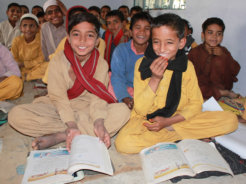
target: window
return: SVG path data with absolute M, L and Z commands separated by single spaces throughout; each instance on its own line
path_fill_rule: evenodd
M 174 10 L 181 9 L 185 9 L 186 4 L 186 0 L 134 0 L 134 6 L 139 6 L 146 10 L 151 9 L 176 9 Z

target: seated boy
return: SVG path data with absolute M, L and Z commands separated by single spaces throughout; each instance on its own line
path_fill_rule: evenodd
M 186 19 L 183 19 L 183 20 L 185 24 L 185 31 L 184 35 L 186 38 L 186 44 L 184 48 L 184 49 L 186 53 L 187 55 L 191 49 L 196 47 L 197 45 L 197 43 L 196 43 L 194 38 L 192 37 L 193 29 L 190 24 Z
M 144 10 L 139 6 L 133 6 L 130 10 L 130 18 L 131 18 L 136 14 L 141 12 Z
M 143 12 L 134 15 L 132 19 L 130 27 L 132 34 L 132 39 L 126 43 L 123 43 L 116 47 L 113 54 L 111 62 L 111 69 L 112 73 L 111 77 L 111 81 L 115 95 L 118 101 L 126 103 L 129 108 L 132 109 L 134 104 L 133 97 L 133 89 L 134 69 L 136 61 L 143 56 L 145 51 L 147 47 L 150 36 L 150 29 L 152 18 L 148 13 Z
M 124 43 L 128 41 L 128 37 L 124 35 L 124 26 L 123 28 L 124 15 L 118 10 L 112 10 L 114 11 L 110 11 L 106 16 L 106 21 L 107 29 L 104 33 L 103 38 L 105 40 L 106 46 L 104 58 L 106 59 L 109 65 L 109 69 L 110 67 L 111 57 L 114 50 L 116 46 L 117 46 L 121 43 Z
M 38 5 L 36 5 L 32 7 L 32 15 L 33 13 L 36 17 L 39 12 L 45 13 L 44 12 L 44 11 L 42 7 Z
M 116 134 L 121 127 L 129 120 L 130 111 L 124 103 L 116 103 L 113 97 L 108 92 L 106 88 L 108 81 L 108 66 L 106 61 L 100 57 L 99 53 L 95 47 L 99 43 L 98 35 L 100 24 L 96 17 L 91 14 L 85 12 L 72 15 L 67 24 L 67 31 L 68 35 L 65 45 L 64 52 L 61 52 L 54 56 L 49 65 L 48 88 L 48 95 L 43 97 L 38 98 L 31 104 L 27 104 L 16 106 L 9 112 L 9 121 L 10 125 L 20 132 L 30 136 L 36 137 L 32 144 L 33 149 L 43 149 L 57 144 L 66 141 L 68 150 L 74 137 L 80 134 L 85 134 L 97 136 L 108 148 L 111 144 L 110 137 Z
M 120 11 L 121 11 L 124 16 L 124 28 L 125 30 L 129 30 L 130 26 L 130 21 L 128 20 L 129 18 L 129 7 L 125 5 L 121 5 L 118 9 Z
M 106 5 L 105 5 L 101 7 L 100 16 L 100 22 L 103 29 L 106 30 L 107 29 L 106 22 L 106 17 L 107 13 L 111 11 L 111 10 L 110 6 Z
M 19 4 L 15 3 L 10 3 L 8 6 L 6 13 L 9 19 L 0 23 L 0 43 L 5 46 L 10 50 L 13 39 L 21 34 L 19 27 L 19 19 L 21 15 L 21 9 Z
M 240 65 L 233 58 L 228 50 L 224 47 L 220 45 L 223 39 L 223 35 L 225 28 L 224 22 L 218 18 L 214 17 L 212 18 L 208 18 L 202 25 L 202 37 L 204 42 L 195 48 L 190 50 L 188 57 L 192 62 L 195 68 L 198 80 L 199 85 L 201 89 L 202 93 L 204 99 L 208 99 L 212 96 L 217 100 L 223 96 L 235 98 L 239 96 L 232 91 L 233 83 L 237 81 L 236 77 L 240 69 Z
M 61 40 L 66 36 L 66 30 L 63 18 L 63 14 L 61 4 L 60 6 L 60 1 L 54 0 L 47 0 L 44 4 L 43 8 L 46 15 L 47 22 L 42 25 L 41 32 L 41 40 L 42 50 L 46 61 L 49 61 L 49 55 L 55 52 L 56 49 Z
M 0 101 L 2 101 L 10 99 L 15 99 L 19 97 L 21 95 L 23 87 L 23 83 L 21 79 L 20 78 L 20 71 L 18 65 L 14 59 L 13 58 L 10 51 L 4 46 L 0 43 L 0 92 Z
M 30 13 L 27 13 L 22 16 L 20 20 L 20 29 L 22 33 L 23 34 L 17 37 L 13 40 L 11 52 L 12 52 L 14 58 L 18 63 L 21 70 L 22 75 L 22 79 L 28 81 L 32 80 L 41 79 L 43 76 L 46 70 L 48 63 L 49 62 L 45 62 L 41 47 L 40 35 L 39 30 L 39 25 L 38 18 L 34 15 Z
M 21 9 L 21 16 L 20 17 L 27 13 L 29 13 L 29 8 L 25 5 L 20 5 Z
M 138 153 L 143 149 L 159 142 L 172 142 L 184 139 L 200 139 L 229 133 L 235 130 L 238 125 L 237 118 L 233 113 L 223 111 L 205 112 L 201 112 L 203 100 L 202 95 L 197 80 L 195 71 L 192 63 L 188 60 L 184 50 L 186 40 L 184 37 L 184 23 L 178 15 L 172 14 L 164 14 L 157 17 L 153 20 L 151 33 L 153 42 L 149 44 L 145 52 L 145 57 L 138 60 L 135 66 L 134 81 L 134 107 L 132 111 L 130 119 L 126 125 L 122 128 L 117 137 L 115 143 L 117 150 L 124 153 Z

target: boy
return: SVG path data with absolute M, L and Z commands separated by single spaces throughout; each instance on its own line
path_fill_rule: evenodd
M 124 43 L 128 41 L 128 37 L 124 35 L 124 31 L 123 26 L 124 17 L 122 13 L 118 10 L 112 10 L 114 11 L 110 11 L 106 16 L 106 21 L 107 29 L 104 33 L 103 38 L 105 40 L 106 46 L 104 58 L 108 61 L 109 67 L 110 68 L 111 57 L 114 50 L 116 46 L 120 44 L 120 43 Z
M 184 35 L 186 38 L 186 44 L 184 48 L 185 51 L 187 55 L 188 55 L 188 54 L 191 49 L 196 47 L 197 45 L 197 43 L 196 43 L 194 38 L 192 37 L 193 29 L 190 24 L 186 19 L 183 19 L 183 20 L 185 24 L 185 31 Z
M 19 19 L 21 15 L 21 9 L 19 4 L 15 3 L 12 3 L 8 5 L 8 7 L 6 13 L 9 19 L 0 23 L 0 42 L 10 50 L 11 48 L 12 41 L 15 37 L 20 35 L 21 34 L 19 28 Z
M 71 142 L 76 135 L 83 134 L 87 134 L 97 136 L 108 148 L 111 144 L 110 137 L 116 134 L 119 129 L 125 124 L 129 117 L 130 112 L 124 103 L 115 103 L 113 97 L 108 93 L 106 88 L 108 80 L 108 66 L 105 60 L 99 56 L 99 52 L 95 48 L 99 41 L 98 33 L 100 24 L 96 17 L 85 12 L 73 15 L 67 22 L 67 40 L 65 44 L 64 52 L 59 52 L 52 60 L 49 65 L 48 88 L 48 96 L 38 98 L 31 104 L 27 104 L 16 106 L 9 112 L 9 123 L 17 130 L 27 135 L 36 137 L 32 144 L 33 149 L 44 149 L 65 141 L 67 142 L 67 148 L 70 149 Z
M 130 25 L 130 21 L 128 20 L 129 16 L 129 7 L 125 5 L 123 5 L 119 7 L 118 10 L 121 11 L 124 16 L 124 29 L 129 30 Z
M 0 92 L 1 90 L 0 97 L 0 101 L 8 100 L 11 99 L 15 99 L 19 97 L 21 95 L 23 87 L 23 83 L 21 79 L 20 78 L 20 71 L 18 66 L 16 62 L 13 58 L 10 51 L 4 46 L 1 43 L 0 46 Z
M 28 13 L 29 13 L 29 8 L 25 5 L 20 5 L 21 9 L 21 16 L 20 17 L 25 14 Z
M 236 77 L 240 69 L 240 65 L 233 58 L 228 50 L 220 45 L 223 39 L 223 35 L 225 28 L 224 22 L 220 18 L 214 17 L 207 19 L 202 26 L 202 30 L 203 30 L 201 34 L 204 42 L 195 48 L 190 51 L 188 57 L 193 62 L 196 72 L 198 80 L 204 99 L 208 99 L 212 96 L 217 100 L 223 96 L 235 98 L 239 96 L 232 91 L 233 83 L 237 81 Z
M 100 8 L 96 6 L 92 6 L 88 8 L 89 13 L 90 13 L 97 17 L 97 18 L 100 22 Z M 101 27 L 100 26 L 99 35 L 102 39 L 103 34 L 105 30 Z
M 39 27 L 41 28 L 44 23 L 47 22 L 45 18 L 45 16 L 44 12 L 38 12 L 37 15 L 36 15 L 39 21 Z
M 107 5 L 105 5 L 101 7 L 100 16 L 100 22 L 103 29 L 106 30 L 107 29 L 106 22 L 106 17 L 107 13 L 111 11 L 111 8 Z
M 130 11 L 130 17 L 132 18 L 134 15 L 143 11 L 141 7 L 139 6 L 135 6 L 131 8 Z
M 172 142 L 184 139 L 198 139 L 225 134 L 233 131 L 238 127 L 237 118 L 233 113 L 223 111 L 205 112 L 201 112 L 203 100 L 197 81 L 196 74 L 192 63 L 188 61 L 187 57 L 183 49 L 185 45 L 186 40 L 184 36 L 184 23 L 178 15 L 172 14 L 164 14 L 157 17 L 153 20 L 151 35 L 152 35 L 151 42 L 148 46 L 145 52 L 145 57 L 138 60 L 135 66 L 134 81 L 134 109 L 132 110 L 131 117 L 127 124 L 122 128 L 117 137 L 115 142 L 117 150 L 124 153 L 138 153 L 143 149 L 159 142 Z
M 42 7 L 38 5 L 36 5 L 32 7 L 32 15 L 33 13 L 36 17 L 39 12 L 43 12 L 44 14 L 44 11 Z
M 66 29 L 64 23 L 62 9 L 62 7 L 57 3 L 61 1 L 51 0 L 47 0 L 44 4 L 43 8 L 45 12 L 46 16 L 48 22 L 47 22 L 42 25 L 41 32 L 41 40 L 42 50 L 46 61 L 49 61 L 49 55 L 55 52 L 56 49 L 61 40 L 66 36 Z
M 11 51 L 14 57 L 14 58 L 18 63 L 21 70 L 22 75 L 22 79 L 28 81 L 32 80 L 41 79 L 43 76 L 47 67 L 48 63 L 49 62 L 45 62 L 41 47 L 40 37 L 39 30 L 39 25 L 38 18 L 34 15 L 30 13 L 27 13 L 22 16 L 20 20 L 20 29 L 22 33 L 23 34 L 17 37 L 13 40 L 12 47 Z
M 136 62 L 139 58 L 143 57 L 145 51 L 147 47 L 150 36 L 150 29 L 152 18 L 148 13 L 143 12 L 134 15 L 132 19 L 130 27 L 132 34 L 132 40 L 128 41 L 127 43 L 123 43 L 116 47 L 113 54 L 111 64 L 111 68 L 112 72 L 111 81 L 113 88 L 113 90 L 119 102 L 124 102 L 132 110 L 134 102 L 133 99 L 133 93 L 132 95 L 133 90 L 134 68 Z

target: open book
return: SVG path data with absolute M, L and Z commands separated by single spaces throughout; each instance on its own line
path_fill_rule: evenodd
M 110 159 L 108 151 L 105 145 L 96 137 L 85 135 L 79 135 L 74 138 L 71 147 L 71 154 L 66 149 L 62 148 L 43 150 L 31 151 L 27 161 L 27 165 L 23 179 L 21 184 L 59 184 L 68 183 L 80 180 L 84 178 L 83 170 L 91 170 L 103 173 L 110 175 L 113 175 L 113 170 Z
M 188 176 L 194 176 L 199 173 L 206 171 L 218 171 L 226 173 L 233 175 L 233 173 L 230 168 L 230 167 L 214 146 L 209 143 L 197 140 L 188 139 L 180 141 L 179 143 L 159 143 L 153 146 L 144 149 L 140 152 L 140 156 L 142 161 L 142 165 L 145 177 L 146 177 L 147 183 L 157 183 L 179 176 L 187 175 Z

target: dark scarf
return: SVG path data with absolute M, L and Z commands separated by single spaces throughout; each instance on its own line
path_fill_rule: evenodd
M 185 51 L 187 55 L 188 54 L 191 48 L 192 43 L 195 41 L 193 37 L 191 36 L 193 35 L 188 35 L 186 38 L 186 44 L 184 48 Z
M 179 104 L 180 99 L 181 95 L 182 75 L 182 72 L 185 72 L 187 68 L 187 64 L 188 60 L 187 56 L 185 54 L 184 50 L 179 50 L 176 55 L 176 57 L 173 61 L 168 61 L 168 65 L 167 68 L 168 70 L 172 70 L 173 72 L 170 84 L 167 95 L 166 104 L 166 106 L 161 109 L 159 109 L 154 112 L 150 114 L 147 114 L 147 119 L 151 119 L 157 116 L 168 117 L 172 116 L 175 112 Z M 144 80 L 151 77 L 152 75 L 150 68 L 151 63 L 158 57 L 155 53 L 152 46 L 152 42 L 151 44 L 150 42 L 145 52 L 145 56 L 142 61 L 140 65 L 139 70 L 141 74 L 141 79 Z
M 77 97 L 85 90 L 87 90 L 102 99 L 108 102 L 109 103 L 115 103 L 116 101 L 112 95 L 110 95 L 104 84 L 94 78 L 93 77 L 96 70 L 97 65 L 99 56 L 99 53 L 97 49 L 93 50 L 90 57 L 86 62 L 83 67 L 82 67 L 80 62 L 79 62 L 72 49 L 70 44 L 69 44 L 68 40 L 66 40 L 64 48 L 64 53 L 66 57 L 71 64 L 71 66 L 76 76 L 76 78 L 73 86 L 67 92 L 69 100 Z

